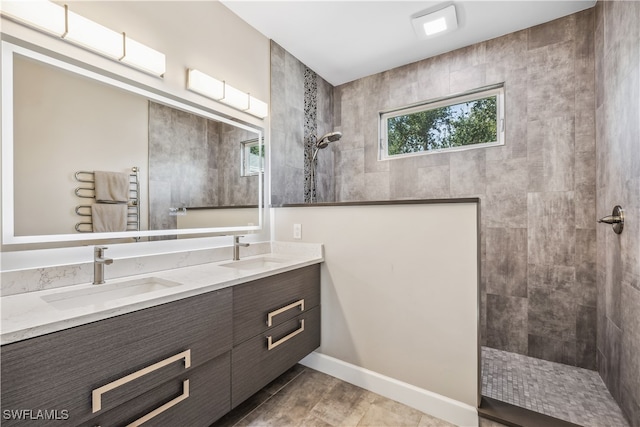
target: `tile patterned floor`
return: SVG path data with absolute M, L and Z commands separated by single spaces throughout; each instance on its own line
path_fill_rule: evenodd
M 620 409 L 606 388 L 597 372 L 494 349 L 482 347 L 482 394 L 495 399 L 587 427 L 629 427 Z
M 399 403 L 309 368 L 297 365 L 214 424 L 212 427 L 237 427 L 260 426 L 288 427 L 298 426 L 335 427 L 339 426 L 378 427 L 390 426 L 395 427 L 452 427 L 452 424 L 436 418 Z M 503 427 L 503 425 L 486 420 L 481 420 L 481 427 Z

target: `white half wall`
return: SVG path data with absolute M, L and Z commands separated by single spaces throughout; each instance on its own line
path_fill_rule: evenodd
M 374 382 L 353 381 L 359 376 L 387 378 L 371 390 L 417 408 L 415 389 L 435 402 L 440 401 L 443 411 L 428 411 L 447 420 L 446 408 L 452 409 L 452 399 L 460 409 L 455 417 L 449 416 L 448 420 L 459 423 L 470 412 L 474 412 L 478 402 L 478 287 L 477 203 L 444 203 L 440 204 L 406 204 L 351 206 L 319 206 L 275 208 L 272 213 L 274 238 L 278 241 L 318 242 L 324 245 L 324 263 L 321 270 L 322 344 L 315 354 L 313 367 L 333 375 L 346 370 L 350 374 L 340 374 L 343 379 L 364 387 Z M 293 224 L 301 224 L 302 240 L 293 240 Z M 405 388 L 413 398 L 407 398 L 395 391 Z M 422 404 L 421 410 L 429 409 Z
M 243 225 L 252 226 L 259 224 L 259 217 L 258 206 L 246 208 L 240 207 L 235 208 L 231 207 L 207 209 L 187 209 L 187 215 L 177 217 L 177 224 L 179 229 L 188 228 L 201 228 L 210 227 L 212 223 L 217 227 L 235 227 Z

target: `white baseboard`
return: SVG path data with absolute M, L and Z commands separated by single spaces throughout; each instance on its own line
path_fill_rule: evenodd
M 303 359 L 300 363 L 306 366 L 401 403 L 456 425 L 467 427 L 478 427 L 478 414 L 476 408 L 458 401 L 377 373 L 320 353 L 314 352 Z

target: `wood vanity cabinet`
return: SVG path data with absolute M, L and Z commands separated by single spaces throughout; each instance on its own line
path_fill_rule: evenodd
M 246 283 L 2 346 L 0 350 L 2 426 L 71 426 L 102 427 L 138 425 L 153 426 L 208 426 L 277 377 L 320 345 L 320 266 L 317 264 Z
M 217 358 L 191 370 L 187 370 L 182 374 L 171 380 L 88 421 L 80 425 L 84 427 L 97 427 L 128 426 L 136 421 L 142 421 L 139 415 L 131 416 L 131 414 L 150 414 L 149 408 L 159 408 L 162 404 L 170 406 L 144 424 L 142 426 L 208 426 L 213 422 L 229 411 L 230 363 L 230 353 L 227 352 Z M 189 380 L 189 398 L 180 399 L 184 394 L 184 380 Z
M 234 347 L 232 351 L 232 408 L 237 406 L 320 346 L 320 264 L 310 266 L 240 285 L 234 287 L 233 301 Z
M 170 417 L 191 417 L 190 426 L 207 425 L 230 410 L 230 352 L 232 345 L 232 289 L 222 290 L 180 300 L 3 346 L 0 350 L 2 382 L 1 395 L 3 426 L 50 425 L 98 425 L 107 426 L 129 424 L 160 408 L 167 408 L 147 424 L 155 426 L 157 421 Z M 66 420 L 31 419 L 42 414 L 41 410 L 60 418 L 67 416 Z M 206 410 L 191 412 L 199 406 L 197 402 L 206 402 Z M 102 387 L 112 388 L 95 397 L 94 392 Z M 16 419 L 19 413 L 13 411 L 34 411 L 22 414 L 23 420 Z M 101 408 L 97 412 L 94 407 L 99 399 Z M 169 408 L 164 404 L 179 402 Z

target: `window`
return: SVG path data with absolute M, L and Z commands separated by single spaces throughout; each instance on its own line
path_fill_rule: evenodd
M 241 176 L 250 176 L 257 175 L 264 171 L 264 160 L 265 154 L 264 145 L 257 138 L 241 142 Z
M 458 96 L 435 100 L 412 106 L 380 113 L 380 160 L 437 152 L 462 150 L 472 148 L 500 145 L 504 144 L 504 89 L 501 85 L 481 89 Z

